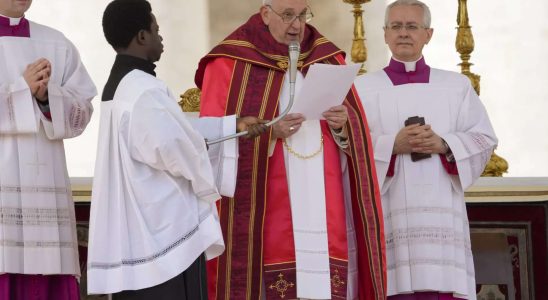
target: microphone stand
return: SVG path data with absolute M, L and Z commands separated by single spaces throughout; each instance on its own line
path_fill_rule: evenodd
M 298 59 L 300 52 L 300 46 L 298 42 L 291 42 L 289 46 L 289 60 L 290 90 L 290 97 L 289 102 L 285 110 L 279 115 L 264 125 L 268 127 L 274 125 L 282 119 L 288 114 L 292 107 L 294 102 L 295 90 L 295 86 L 297 66 Z M 244 131 L 235 134 L 229 135 L 215 140 L 207 141 L 206 139 L 206 144 L 209 146 L 218 143 L 231 139 L 247 135 L 249 131 Z

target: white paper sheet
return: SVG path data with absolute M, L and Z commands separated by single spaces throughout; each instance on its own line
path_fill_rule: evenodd
M 291 113 L 300 113 L 304 115 L 307 120 L 317 120 L 324 119 L 321 114 L 334 106 L 342 104 L 351 87 L 357 75 L 360 68 L 360 64 L 339 65 L 317 64 L 313 64 L 310 68 L 302 84 L 302 88 L 295 98 Z

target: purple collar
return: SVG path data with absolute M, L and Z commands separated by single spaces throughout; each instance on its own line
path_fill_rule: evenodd
M 391 59 L 389 64 L 384 70 L 394 85 L 398 85 L 414 83 L 429 83 L 430 72 L 430 68 L 425 62 L 424 56 L 423 58 L 416 62 L 416 67 L 415 71 L 406 72 L 404 63 Z
M 27 19 L 23 17 L 20 21 L 18 25 L 12 26 L 10 24 L 10 19 L 6 17 L 0 16 L 0 37 L 6 36 L 19 37 L 30 37 L 30 28 L 29 23 Z

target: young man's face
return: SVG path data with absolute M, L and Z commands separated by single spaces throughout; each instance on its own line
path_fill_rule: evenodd
M 409 5 L 399 5 L 391 8 L 388 15 L 388 23 L 385 29 L 385 41 L 392 53 L 393 57 L 401 61 L 414 61 L 419 59 L 422 55 L 422 50 L 425 44 L 429 42 L 433 33 L 433 29 L 424 27 L 424 13 L 421 7 Z
M 4 15 L 5 16 L 14 18 L 21 17 L 22 17 L 27 10 L 28 10 L 32 3 L 32 0 L 0 0 L 0 14 Z
M 159 33 L 159 26 L 155 17 L 152 13 L 152 21 L 150 30 L 148 38 L 148 51 L 147 56 L 149 61 L 154 62 L 158 61 L 160 58 L 164 47 L 162 43 L 163 39 Z
M 306 22 L 298 17 L 289 23 L 285 23 L 281 17 L 287 16 L 297 16 L 306 14 L 308 9 L 307 2 L 306 0 L 273 0 L 271 6 L 263 6 L 261 9 L 261 14 L 263 21 L 276 41 L 282 44 L 289 45 L 292 41 L 303 42 L 305 26 Z

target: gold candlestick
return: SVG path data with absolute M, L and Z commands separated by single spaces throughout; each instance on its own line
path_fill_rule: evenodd
M 458 0 L 459 2 L 457 20 L 458 28 L 456 41 L 455 45 L 457 50 L 460 54 L 462 61 L 459 65 L 461 68 L 461 73 L 467 76 L 471 80 L 473 88 L 474 88 L 479 96 L 480 92 L 480 76 L 471 72 L 470 68 L 473 64 L 469 62 L 472 53 L 474 49 L 474 40 L 469 21 L 467 7 L 467 0 Z
M 459 65 L 461 68 L 461 73 L 467 76 L 471 81 L 473 87 L 479 96 L 480 92 L 480 76 L 471 72 L 470 68 L 473 64 L 469 62 L 472 53 L 474 49 L 474 39 L 469 22 L 467 6 L 467 0 L 459 0 L 457 20 L 458 28 L 455 45 L 457 50 L 460 54 L 462 61 Z M 502 173 L 507 173 L 508 167 L 507 161 L 493 152 L 493 153 L 482 175 L 488 177 L 502 177 Z
M 343 0 L 343 2 L 348 3 L 353 5 L 353 11 L 355 20 L 354 27 L 354 37 L 352 45 L 351 54 L 352 61 L 355 63 L 361 63 L 361 68 L 359 74 L 361 75 L 367 72 L 365 68 L 365 62 L 367 59 L 367 49 L 365 43 L 365 34 L 363 18 L 363 11 L 361 5 L 365 3 L 372 1 L 370 0 Z

